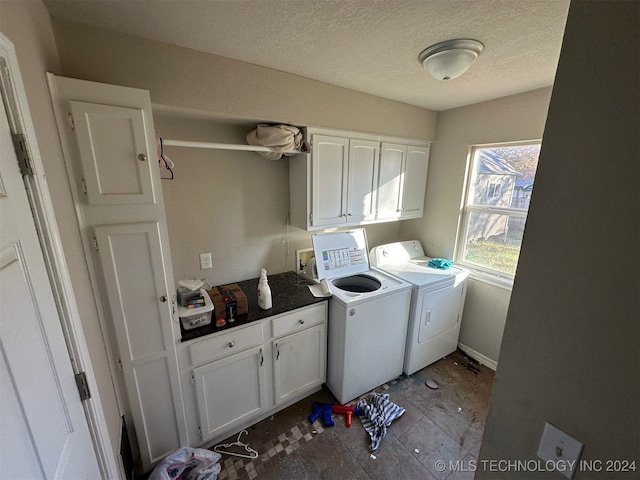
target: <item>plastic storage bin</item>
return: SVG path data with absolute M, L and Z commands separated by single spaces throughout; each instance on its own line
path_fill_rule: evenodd
M 210 324 L 212 317 L 212 313 L 214 309 L 214 305 L 205 289 L 201 289 L 198 297 L 190 300 L 193 308 L 182 306 L 178 307 L 178 315 L 182 324 L 183 329 L 188 330 Z M 197 301 L 201 298 L 205 302 L 203 303 Z

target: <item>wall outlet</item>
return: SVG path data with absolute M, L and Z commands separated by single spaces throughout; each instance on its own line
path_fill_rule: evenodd
M 539 458 L 555 465 L 555 469 L 561 473 L 566 477 L 571 479 L 574 473 L 579 467 L 578 463 L 584 444 L 575 439 L 553 425 L 547 422 L 544 429 L 537 454 Z
M 212 258 L 211 253 L 202 253 L 204 254 L 200 254 L 200 267 L 202 270 L 207 269 L 211 269 L 212 267 Z

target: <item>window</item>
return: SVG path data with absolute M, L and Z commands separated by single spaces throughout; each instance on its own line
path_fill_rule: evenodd
M 458 243 L 457 262 L 472 268 L 512 279 L 516 270 L 540 150 L 540 143 L 527 143 L 529 144 L 493 145 L 473 148 L 462 226 Z
M 493 198 L 497 198 L 500 196 L 499 189 L 499 183 L 495 182 L 497 183 L 490 183 L 487 190 L 487 197 L 492 199 Z

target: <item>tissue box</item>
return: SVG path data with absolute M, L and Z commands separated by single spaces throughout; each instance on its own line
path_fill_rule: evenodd
M 190 300 L 191 305 L 184 307 L 182 306 L 178 307 L 178 315 L 182 324 L 183 329 L 188 330 L 209 324 L 211 323 L 212 315 L 214 309 L 214 305 L 205 289 L 201 289 L 198 297 Z
M 201 297 L 201 290 L 199 289 L 192 291 L 188 289 L 180 286 L 177 290 L 177 298 L 179 305 L 183 307 L 187 307 L 190 301 Z
M 248 305 L 246 296 L 240 287 L 236 283 L 232 284 L 217 286 L 208 291 L 217 312 L 216 315 L 218 318 L 222 317 L 228 320 L 233 317 L 234 318 L 240 315 L 248 313 Z

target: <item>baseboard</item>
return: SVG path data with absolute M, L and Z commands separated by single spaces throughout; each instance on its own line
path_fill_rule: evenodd
M 477 351 L 461 343 L 458 343 L 458 347 L 463 351 L 470 357 L 491 369 L 491 370 L 495 371 L 497 367 L 497 361 L 493 360 Z

